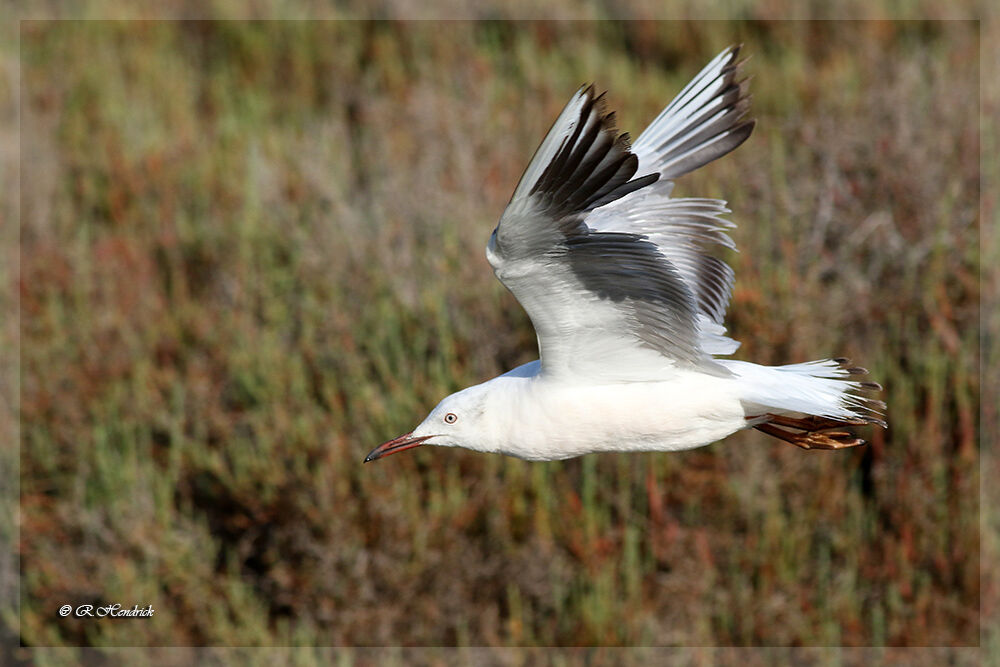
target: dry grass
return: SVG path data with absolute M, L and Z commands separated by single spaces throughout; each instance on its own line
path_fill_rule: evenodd
M 969 23 L 464 24 L 86 23 L 22 23 L 21 381 L 22 641 L 29 645 L 622 645 L 963 646 L 979 644 L 979 240 L 978 29 Z M 481 249 L 526 160 L 572 90 L 587 79 L 607 88 L 621 127 L 639 130 L 712 54 L 734 40 L 746 43 L 758 129 L 743 149 L 679 183 L 678 193 L 726 197 L 735 211 L 737 288 L 729 320 L 743 358 L 777 364 L 842 353 L 864 363 L 885 386 L 891 426 L 860 451 L 802 453 L 752 432 L 688 453 L 602 456 L 542 465 L 460 451 L 417 451 L 362 468 L 359 460 L 373 444 L 411 428 L 443 395 L 535 357 L 531 324 L 490 273 Z M 156 606 L 149 623 L 89 623 L 53 615 L 58 604 L 118 601 Z

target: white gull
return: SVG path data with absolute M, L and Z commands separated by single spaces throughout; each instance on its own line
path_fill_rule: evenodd
M 678 451 L 706 445 L 750 426 L 805 449 L 837 449 L 865 443 L 845 429 L 846 425 L 885 424 L 878 416 L 885 403 L 861 395 L 880 386 L 856 378 L 867 371 L 849 366 L 845 358 L 767 367 L 718 357 L 732 354 L 740 344 L 726 336 L 723 320 L 733 285 L 733 270 L 710 252 L 717 246 L 732 248 L 724 200 L 670 197 L 673 180 L 735 149 L 750 136 L 755 122 L 744 118 L 749 105 L 746 80 L 739 81 L 738 46 L 720 52 L 676 97 L 630 147 L 627 135 L 617 135 L 613 117 L 591 85 L 580 89 L 568 103 L 532 158 L 488 243 L 486 253 L 496 275 L 524 307 L 536 330 L 540 359 L 447 397 L 411 432 L 377 446 L 365 462 L 421 445 L 460 447 L 535 460 L 554 460 L 607 451 Z

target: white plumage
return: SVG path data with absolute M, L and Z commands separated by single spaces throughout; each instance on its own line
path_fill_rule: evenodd
M 739 80 L 738 48 L 728 48 L 713 59 L 630 146 L 590 86 L 581 88 L 566 106 L 532 158 L 487 245 L 487 257 L 497 276 L 525 308 L 537 332 L 540 359 L 445 398 L 414 431 L 379 445 L 366 457 L 367 461 L 423 444 L 454 446 L 536 460 L 562 459 L 600 451 L 676 451 L 708 444 L 750 426 L 804 448 L 840 448 L 864 443 L 842 427 L 870 423 L 885 425 L 877 416 L 884 405 L 859 393 L 880 386 L 855 379 L 864 369 L 848 367 L 842 358 L 775 367 L 717 358 L 734 352 L 740 344 L 727 336 L 723 323 L 733 284 L 733 269 L 712 254 L 714 247 L 733 248 L 725 201 L 670 198 L 673 180 L 735 149 L 751 134 L 754 122 L 744 118 L 749 105 L 746 82 Z

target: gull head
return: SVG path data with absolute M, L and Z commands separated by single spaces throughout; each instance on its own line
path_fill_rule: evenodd
M 364 459 L 365 463 L 402 451 L 422 445 L 432 445 L 484 450 L 478 445 L 483 434 L 483 423 L 486 417 L 490 386 L 486 383 L 462 390 L 443 399 L 414 430 L 377 446 Z

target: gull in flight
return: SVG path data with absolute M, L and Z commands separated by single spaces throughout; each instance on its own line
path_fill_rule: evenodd
M 727 336 L 723 321 L 733 284 L 733 269 L 711 253 L 718 246 L 733 248 L 724 200 L 670 197 L 674 180 L 734 150 L 750 136 L 755 122 L 744 118 L 749 106 L 746 80 L 739 80 L 738 47 L 729 47 L 712 60 L 658 116 L 630 147 L 627 134 L 617 134 L 614 118 L 592 86 L 582 87 L 570 100 L 533 156 L 487 244 L 486 255 L 498 279 L 512 292 L 528 314 L 536 331 L 540 359 L 444 398 L 413 431 L 377 446 L 364 462 L 422 445 L 458 447 L 534 460 L 554 460 L 607 451 L 678 451 L 706 445 L 750 427 L 805 449 L 836 449 L 865 444 L 844 427 L 867 424 L 886 425 L 879 415 L 886 405 L 862 394 L 882 387 L 857 378 L 867 372 L 840 358 L 769 367 L 725 358 L 740 345 Z

